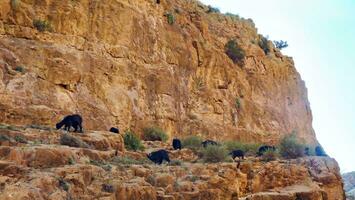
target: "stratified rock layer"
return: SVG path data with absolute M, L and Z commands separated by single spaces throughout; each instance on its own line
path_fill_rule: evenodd
M 260 38 L 252 21 L 224 16 L 216 13 L 207 13 L 208 8 L 194 1 L 176 0 L 163 1 L 159 4 L 152 0 L 107 0 L 103 1 L 89 0 L 47 0 L 43 1 L 31 0 L 1 0 L 0 8 L 0 122 L 22 125 L 37 124 L 52 126 L 66 114 L 79 113 L 84 117 L 84 129 L 105 130 L 114 125 L 119 127 L 123 130 L 130 129 L 140 132 L 142 128 L 155 125 L 164 129 L 172 136 L 182 136 L 197 134 L 212 139 L 236 139 L 252 142 L 276 143 L 283 135 L 296 131 L 299 137 L 311 144 L 317 143 L 312 126 L 312 116 L 304 83 L 297 72 L 291 58 L 284 56 L 276 49 L 272 48 L 267 56 L 258 44 Z M 224 46 L 231 39 L 235 39 L 246 52 L 245 66 L 241 66 L 233 63 L 224 52 Z M 34 20 L 47 20 L 51 26 L 51 31 L 39 32 L 33 25 Z M 174 24 L 169 24 L 166 13 L 171 13 L 175 19 Z

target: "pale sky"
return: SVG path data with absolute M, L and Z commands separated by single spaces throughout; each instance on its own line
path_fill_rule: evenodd
M 293 57 L 297 68 L 306 84 L 313 114 L 313 125 L 318 139 L 329 155 L 338 161 L 342 172 L 355 171 L 355 47 L 355 0 L 271 0 L 267 1 L 255 0 L 200 0 L 205 4 L 219 8 L 223 12 L 231 12 L 245 18 L 252 18 L 255 23 L 259 33 L 269 36 L 271 40 L 288 40 L 289 47 L 283 50 L 284 54 Z

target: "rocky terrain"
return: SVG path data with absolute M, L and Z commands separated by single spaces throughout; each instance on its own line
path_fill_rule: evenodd
M 342 173 L 342 177 L 344 182 L 344 189 L 346 193 L 348 198 L 351 199 L 355 199 L 355 172 L 351 172 L 343 174 Z
M 291 200 L 308 199 L 331 200 L 344 199 L 342 180 L 336 160 L 325 157 L 304 157 L 296 159 L 265 162 L 256 157 L 249 157 L 240 163 L 226 162 L 211 164 L 200 162 L 197 154 L 188 149 L 175 152 L 167 142 L 144 142 L 145 150 L 136 152 L 126 150 L 122 137 L 122 133 L 129 129 L 141 135 L 143 128 L 155 126 L 167 132 L 169 140 L 194 135 L 219 141 L 231 140 L 276 145 L 282 137 L 293 132 L 305 145 L 318 145 L 312 125 L 312 116 L 305 85 L 295 67 L 292 58 L 285 56 L 269 41 L 264 41 L 264 45 L 260 45 L 265 38 L 259 34 L 252 20 L 219 13 L 197 1 L 175 0 L 161 0 L 159 4 L 153 0 L 0 0 L 0 199 L 108 199 L 131 200 L 226 199 L 260 200 L 269 199 Z M 78 113 L 83 117 L 84 133 L 67 133 L 53 129 L 56 123 L 66 115 Z M 158 167 L 146 159 L 146 153 L 162 148 L 167 149 L 173 162 Z M 226 46 L 231 41 L 235 41 L 244 58 L 235 62 L 227 55 Z M 60 142 L 64 135 L 77 137 L 83 142 L 70 147 Z M 120 127 L 121 135 L 106 132 L 111 126 Z M 263 46 L 268 46 L 267 52 Z
M 146 151 L 133 152 L 125 150 L 121 135 L 102 131 L 90 131 L 83 134 L 77 133 L 70 133 L 90 146 L 86 148 L 65 146 L 59 143 L 60 137 L 66 133 L 62 131 L 54 131 L 49 128 L 37 127 L 15 127 L 2 125 L 0 143 L 0 199 L 8 200 L 17 199 L 66 199 L 98 199 L 141 200 L 209 199 L 214 200 L 237 199 L 250 200 L 269 199 L 292 200 L 305 199 L 320 200 L 330 200 L 343 199 L 342 182 L 338 166 L 335 160 L 327 157 L 307 157 L 291 160 L 279 160 L 268 162 L 262 162 L 259 158 L 249 157 L 242 161 L 238 169 L 236 163 L 232 162 L 210 164 L 197 161 L 197 157 L 190 149 L 172 150 L 169 144 L 160 142 L 145 142 Z M 146 159 L 145 153 L 162 148 L 168 149 L 172 160 L 170 164 L 156 165 Z

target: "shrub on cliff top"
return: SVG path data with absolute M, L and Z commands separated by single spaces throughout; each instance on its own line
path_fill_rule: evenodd
M 214 7 L 213 8 L 210 4 L 208 7 L 207 13 L 220 13 L 220 10 L 218 8 Z
M 305 149 L 304 145 L 300 143 L 295 133 L 290 134 L 292 135 L 288 135 L 284 136 L 280 142 L 279 148 L 280 150 L 281 155 L 285 158 L 289 158 L 293 159 L 298 157 L 302 157 L 304 154 L 304 149 Z
M 123 137 L 125 146 L 128 150 L 132 150 L 135 151 L 140 150 L 144 150 L 144 146 L 142 145 L 141 141 L 134 133 L 130 131 L 126 131 L 126 132 Z
M 206 162 L 212 162 L 210 163 L 222 162 L 226 160 L 228 156 L 228 153 L 224 146 L 210 145 L 206 146 L 208 147 L 202 149 L 202 157 L 205 163 Z
M 143 134 L 144 140 L 149 141 L 161 141 L 166 142 L 168 140 L 168 136 L 162 129 L 155 127 L 148 127 L 150 128 L 146 128 L 143 130 Z
M 225 46 L 225 52 L 231 60 L 235 63 L 242 64 L 244 60 L 245 56 L 245 52 L 244 51 L 238 44 L 235 40 L 229 40 Z
M 287 41 L 279 40 L 281 41 L 274 41 L 274 43 L 275 47 L 281 50 L 284 48 L 288 47 L 288 45 Z

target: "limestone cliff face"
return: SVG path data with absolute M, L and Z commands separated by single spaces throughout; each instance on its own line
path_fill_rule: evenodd
M 215 13 L 207 13 L 207 7 L 194 1 L 174 0 L 165 0 L 158 4 L 151 0 L 42 0 L 23 0 L 19 1 L 1 0 L 0 7 L 0 122 L 22 125 L 27 124 L 53 125 L 64 115 L 77 112 L 83 116 L 86 129 L 106 130 L 114 124 L 123 129 L 133 129 L 139 132 L 143 127 L 155 125 L 162 127 L 172 136 L 181 136 L 196 134 L 212 139 L 236 139 L 269 143 L 276 143 L 283 135 L 294 131 L 309 144 L 317 143 L 312 126 L 312 116 L 307 96 L 307 90 L 290 57 L 283 56 L 277 49 L 273 49 L 267 56 L 258 45 L 259 36 L 252 20 L 238 20 Z M 224 52 L 224 46 L 231 39 L 236 39 L 246 53 L 245 66 L 240 66 L 233 63 Z M 52 31 L 39 32 L 33 25 L 33 20 L 47 20 L 52 27 Z M 176 23 L 169 24 L 165 13 L 172 13 Z M 23 68 L 24 72 L 19 72 L 19 66 Z M 236 106 L 237 100 L 241 106 Z

